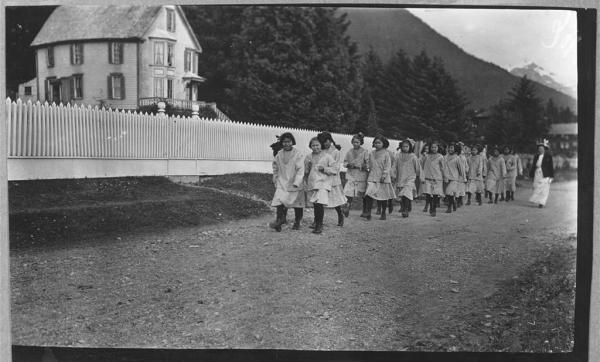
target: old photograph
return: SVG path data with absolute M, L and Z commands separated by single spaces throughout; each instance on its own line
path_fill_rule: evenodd
M 121 5 L 6 6 L 6 93 L 4 117 L 7 123 L 11 337 L 13 345 L 55 347 L 444 352 L 572 353 L 575 342 L 575 307 L 578 228 L 578 12 L 570 9 L 444 7 L 240 5 Z M 47 357 L 61 360 L 58 351 L 46 350 Z

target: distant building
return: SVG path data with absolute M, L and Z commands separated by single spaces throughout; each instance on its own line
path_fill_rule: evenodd
M 576 156 L 578 147 L 578 123 L 558 123 L 556 124 L 552 124 L 548 133 L 549 135 L 550 148 L 553 154 L 561 154 L 569 157 Z
M 37 73 L 36 84 L 31 89 L 36 99 L 42 101 L 96 105 L 122 109 L 135 109 L 162 101 L 175 107 L 190 109 L 193 103 L 198 103 L 202 106 L 204 102 L 198 102 L 198 85 L 205 80 L 198 72 L 198 59 L 202 49 L 180 6 L 167 5 L 157 6 L 61 6 L 54 10 L 31 44 L 36 50 Z
M 37 92 L 37 78 L 33 79 L 19 85 L 18 90 L 18 98 L 26 102 L 27 101 L 31 100 L 33 101 L 38 99 Z

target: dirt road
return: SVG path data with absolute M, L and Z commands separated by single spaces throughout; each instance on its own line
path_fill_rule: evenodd
M 494 292 L 498 281 L 510 278 L 536 258 L 552 243 L 559 243 L 576 233 L 577 182 L 554 183 L 547 208 L 539 209 L 528 203 L 529 189 L 520 189 L 516 194 L 517 201 L 495 205 L 466 206 L 451 214 L 440 213 L 434 218 L 422 212 L 423 203 L 416 204 L 410 218 L 404 220 L 396 211 L 385 221 L 365 221 L 353 210 L 344 228 L 335 226 L 333 209 L 326 211 L 325 230 L 321 236 L 311 234 L 307 226 L 313 219 L 308 211 L 300 231 L 292 231 L 288 225 L 280 234 L 267 228 L 272 216 L 199 228 L 178 229 L 152 234 L 128 234 L 115 238 L 94 239 L 70 248 L 18 250 L 11 254 L 11 284 L 13 344 L 114 347 L 334 349 L 339 350 L 404 350 L 412 333 L 425 331 L 432 326 L 453 325 L 458 322 L 451 316 L 457 308 Z

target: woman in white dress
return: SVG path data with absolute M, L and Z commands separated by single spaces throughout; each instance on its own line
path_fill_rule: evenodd
M 553 180 L 554 174 L 552 157 L 549 153 L 549 148 L 547 139 L 537 143 L 537 148 L 538 152 L 534 157 L 531 169 L 529 175 L 533 180 L 533 193 L 529 200 L 531 202 L 538 204 L 538 208 L 543 208 L 547 201 L 550 189 L 550 185 Z

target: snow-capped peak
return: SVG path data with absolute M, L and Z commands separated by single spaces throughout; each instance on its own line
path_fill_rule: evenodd
M 516 67 L 511 70 L 510 73 L 516 76 L 521 77 L 526 76 L 530 79 L 554 89 L 558 91 L 576 98 L 576 93 L 573 89 L 558 82 L 553 78 L 555 74 L 532 62 L 521 67 Z

